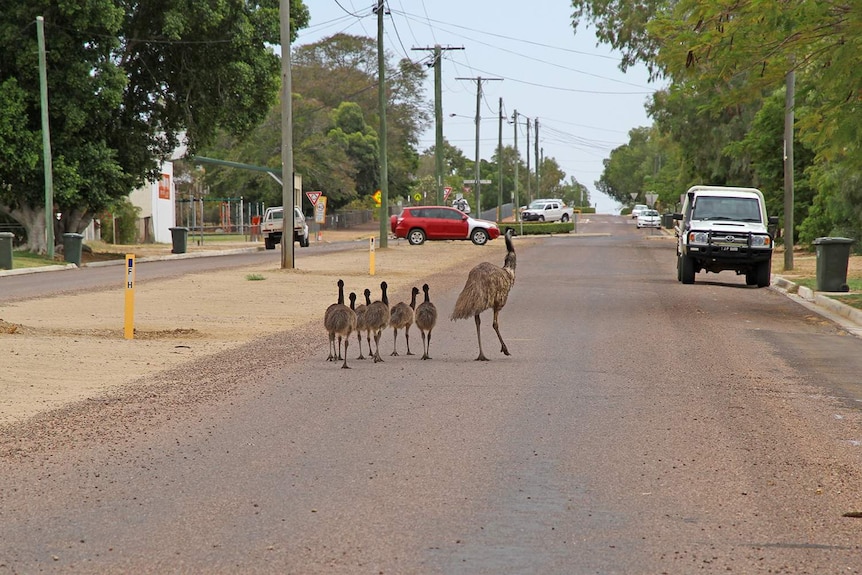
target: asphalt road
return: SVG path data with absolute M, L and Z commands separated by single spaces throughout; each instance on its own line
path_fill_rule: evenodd
M 500 355 L 489 314 L 482 322 L 487 362 L 478 362 L 474 322 L 447 320 L 467 271 L 437 276 L 431 294 L 442 313 L 428 360 L 385 356 L 382 364 L 354 361 L 350 371 L 324 361 L 326 339 L 289 338 L 257 343 L 215 361 L 174 371 L 124 400 L 51 417 L 4 437 L 0 473 L 0 573 L 259 573 L 454 574 L 859 573 L 862 569 L 862 519 L 843 516 L 862 510 L 861 342 L 773 290 L 750 288 L 733 275 L 700 276 L 689 287 L 677 283 L 672 243 L 624 218 L 599 216 L 581 227 L 595 236 L 551 238 L 518 252 L 517 278 L 499 325 L 512 356 Z
M 43 297 L 71 292 L 115 288 L 125 282 L 124 259 L 106 265 L 98 264 L 41 273 L 28 273 L 17 275 L 7 275 L 0 277 L 0 303 L 36 297 Z M 243 253 L 232 253 L 228 250 L 223 256 L 214 252 L 203 257 L 140 258 L 135 262 L 135 279 L 136 283 L 176 277 L 186 274 L 250 266 L 266 263 L 281 263 L 281 246 L 274 250 L 249 250 Z M 294 258 L 297 263 L 316 254 L 355 248 L 353 242 L 335 242 L 326 244 L 313 244 L 308 248 L 295 247 Z

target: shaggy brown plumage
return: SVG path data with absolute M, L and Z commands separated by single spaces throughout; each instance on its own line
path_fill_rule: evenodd
M 415 310 L 415 324 L 420 331 L 423 343 L 423 354 L 421 359 L 431 359 L 429 354 L 430 346 L 431 332 L 436 324 L 437 316 L 437 310 L 435 305 L 430 300 L 428 284 L 424 284 L 422 288 L 424 292 L 424 300 Z M 426 339 L 426 331 L 427 333 L 427 342 Z
M 454 320 L 474 317 L 475 321 L 479 346 L 479 354 L 476 361 L 487 361 L 482 349 L 480 326 L 480 315 L 484 310 L 493 309 L 493 326 L 501 345 L 501 350 L 506 356 L 510 354 L 500 334 L 498 326 L 498 313 L 506 304 L 509 292 L 515 281 L 516 255 L 511 239 L 513 232 L 510 227 L 506 232 L 505 239 L 507 254 L 502 267 L 487 262 L 483 262 L 477 265 L 470 271 L 465 285 L 458 297 L 450 319 Z
M 384 281 L 380 283 L 381 289 L 381 299 L 372 303 L 366 307 L 365 318 L 366 325 L 369 330 L 374 333 L 375 350 L 372 356 L 375 363 L 383 361 L 379 353 L 379 341 L 383 330 L 389 325 L 390 315 L 390 311 L 387 292 L 388 284 Z
M 411 293 L 411 302 L 409 305 L 404 302 L 400 302 L 394 305 L 390 310 L 390 325 L 393 329 L 393 349 L 392 356 L 398 356 L 397 347 L 397 334 L 399 329 L 404 329 L 407 348 L 406 355 L 415 355 L 410 351 L 409 344 L 409 330 L 414 321 L 414 311 L 416 303 L 416 298 L 420 290 L 414 286 Z
M 362 338 L 363 332 L 367 335 L 368 343 L 368 351 L 371 356 L 371 340 L 370 333 L 367 328 L 365 320 L 365 313 L 367 306 L 371 304 L 370 297 L 370 290 L 366 288 L 363 293 L 365 297 L 365 303 L 355 307 L 355 311 L 357 318 L 356 330 L 359 349 L 359 356 L 355 359 L 365 359 L 362 350 Z
M 330 352 L 328 360 L 333 361 L 343 359 L 342 368 L 348 369 L 347 360 L 347 351 L 349 344 L 349 337 L 356 326 L 356 315 L 354 310 L 344 304 L 344 297 L 343 290 L 344 284 L 343 280 L 338 280 L 339 293 L 338 302 L 329 306 L 325 312 L 324 325 L 329 334 L 330 346 Z M 356 294 L 351 292 L 351 305 L 355 302 Z M 344 350 L 343 358 L 341 354 L 342 341 Z M 337 336 L 339 345 L 334 344 Z

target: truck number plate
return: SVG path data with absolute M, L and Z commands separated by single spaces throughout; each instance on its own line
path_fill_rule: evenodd
M 735 246 L 722 246 L 721 249 L 721 251 L 728 251 L 735 252 L 739 250 L 739 248 Z

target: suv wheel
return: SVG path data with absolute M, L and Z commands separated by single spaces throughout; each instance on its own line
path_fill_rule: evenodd
M 472 231 L 471 238 L 472 242 L 476 245 L 483 245 L 487 243 L 488 239 L 488 234 L 486 230 L 482 228 L 477 228 Z
M 756 270 L 756 283 L 758 287 L 767 287 L 770 285 L 771 275 L 771 259 L 758 264 Z
M 425 242 L 426 236 L 424 231 L 418 228 L 414 228 L 409 231 L 407 237 L 409 244 L 414 245 L 420 245 Z
M 694 258 L 690 257 L 691 256 L 679 255 L 679 269 L 680 279 L 683 284 L 693 284 L 695 280 Z

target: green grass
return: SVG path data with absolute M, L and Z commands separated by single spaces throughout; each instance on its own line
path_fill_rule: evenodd
M 802 278 L 794 278 L 793 282 L 799 285 L 807 287 L 813 290 L 816 290 L 816 278 L 806 277 Z M 852 291 L 862 291 L 862 279 L 856 279 L 850 278 L 846 280 L 851 292 Z
M 831 298 L 844 304 L 858 309 L 862 309 L 862 294 L 850 294 L 837 296 L 830 295 Z
M 38 267 L 64 263 L 52 260 L 46 256 L 24 251 L 17 251 L 13 251 L 12 263 L 13 269 L 20 269 Z
M 267 279 L 263 276 L 259 274 L 249 274 L 247 275 L 246 276 L 246 280 L 251 281 L 259 281 Z
M 858 309 L 862 309 L 862 293 L 849 293 L 846 295 L 838 295 L 830 294 L 829 297 L 844 304 Z M 816 290 L 816 278 L 807 277 L 801 278 L 794 278 L 793 281 L 797 285 L 806 287 L 812 290 Z M 848 278 L 846 282 L 849 288 L 850 292 L 862 292 L 862 279 L 854 278 Z

